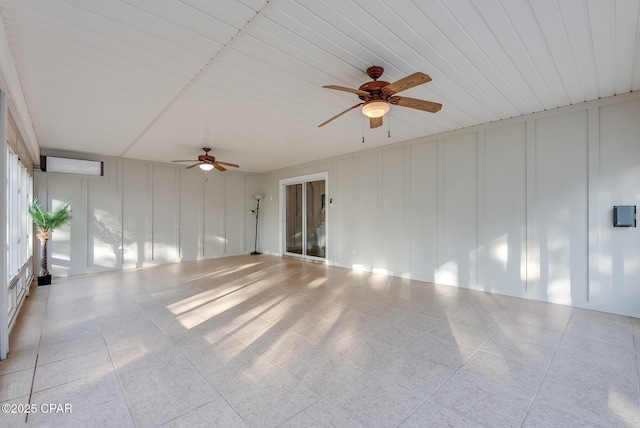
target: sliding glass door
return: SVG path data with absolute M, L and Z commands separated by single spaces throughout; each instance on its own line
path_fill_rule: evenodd
M 326 199 L 326 173 L 288 179 L 281 181 L 282 206 L 283 238 L 284 254 L 313 258 L 326 259 L 326 217 L 327 212 Z
M 286 185 L 286 252 L 298 254 L 303 254 L 303 229 L 303 219 L 302 198 L 303 188 L 302 184 Z

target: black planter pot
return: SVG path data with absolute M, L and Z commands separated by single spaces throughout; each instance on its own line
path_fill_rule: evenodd
M 51 284 L 51 274 L 44 276 L 38 276 L 37 278 L 38 282 L 38 286 L 49 285 Z

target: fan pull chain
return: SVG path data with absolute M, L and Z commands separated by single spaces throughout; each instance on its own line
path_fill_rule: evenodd
M 363 114 L 362 123 L 362 142 L 364 145 L 365 141 L 365 135 L 364 137 L 365 129 L 365 122 L 366 120 Z
M 387 131 L 388 135 L 388 138 L 390 138 L 390 122 L 391 114 L 389 113 L 387 118 L 388 132 Z

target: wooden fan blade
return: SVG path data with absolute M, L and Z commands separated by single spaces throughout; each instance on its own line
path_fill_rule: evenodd
M 416 72 L 384 87 L 381 90 L 384 95 L 389 96 L 421 84 L 426 83 L 432 80 L 429 75 L 420 72 Z
M 383 118 L 382 116 L 378 118 L 370 118 L 370 128 L 373 129 L 382 126 L 383 122 Z
M 218 162 L 214 162 L 213 164 L 214 168 L 215 168 L 220 171 L 226 171 L 226 168 L 222 167 Z
M 343 91 L 356 94 L 359 95 L 365 96 L 369 96 L 371 94 L 368 92 L 357 89 L 354 89 L 340 86 L 332 85 L 326 85 L 321 87 L 331 89 Z
M 196 163 L 190 166 L 186 167 L 186 169 L 189 169 L 199 165 L 203 163 L 201 162 L 197 162 L 199 163 Z
M 395 96 L 388 99 L 389 103 L 400 106 L 412 108 L 434 113 L 439 111 L 442 107 L 442 104 L 413 98 Z
M 232 167 L 239 168 L 239 165 L 231 163 L 224 162 L 220 161 L 215 161 L 214 164 L 217 163 L 221 165 Z
M 332 121 L 342 115 L 357 107 L 361 106 L 364 103 L 359 103 L 351 107 L 338 114 L 327 120 L 319 125 L 317 126 L 320 127 L 321 127 Z

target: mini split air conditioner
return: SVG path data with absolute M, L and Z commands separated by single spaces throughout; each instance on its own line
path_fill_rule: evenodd
M 103 162 L 97 161 L 84 160 L 47 156 L 40 156 L 40 169 L 44 172 L 58 173 L 75 174 L 98 176 L 103 176 Z

